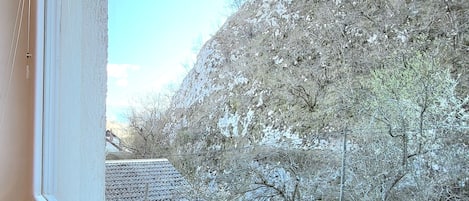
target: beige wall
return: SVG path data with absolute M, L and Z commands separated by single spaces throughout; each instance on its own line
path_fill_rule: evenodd
M 13 55 L 10 54 L 11 47 L 16 48 L 17 36 L 19 25 L 19 18 L 15 28 L 15 23 L 20 0 L 1 0 L 0 3 L 0 200 L 14 200 L 21 201 L 32 200 L 32 176 L 33 130 L 34 76 L 34 72 L 33 59 L 31 59 L 30 70 L 30 78 L 26 79 L 26 67 L 27 63 L 26 54 L 27 49 L 28 1 L 25 1 L 22 20 L 19 35 L 18 45 L 16 51 L 11 52 L 16 53 L 16 57 L 13 61 Z M 30 49 L 34 51 L 34 29 L 31 29 L 31 33 Z M 10 83 L 10 73 L 12 69 L 12 75 Z M 31 27 L 33 28 L 35 23 L 31 23 Z M 31 21 L 34 22 L 34 17 Z
M 42 140 L 43 151 L 35 169 L 38 172 L 42 166 L 42 179 L 35 188 L 41 190 L 46 198 L 59 201 L 104 200 L 104 143 L 107 47 L 107 0 L 47 0 L 46 5 L 45 40 L 44 57 L 45 61 L 44 90 L 44 132 Z M 34 94 L 34 68 L 33 63 L 35 52 L 30 62 L 30 78 L 26 79 L 27 53 L 27 32 L 28 0 L 26 0 L 21 29 L 18 41 L 15 26 L 15 22 L 19 0 L 0 0 L 0 200 L 25 201 L 33 200 L 33 186 Z M 31 13 L 30 49 L 34 51 L 35 25 L 35 13 Z M 16 47 L 16 56 L 13 61 L 10 47 Z

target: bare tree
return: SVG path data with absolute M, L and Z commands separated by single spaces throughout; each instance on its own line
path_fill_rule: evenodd
M 229 5 L 229 9 L 230 8 L 234 11 L 236 11 L 240 9 L 246 1 L 247 0 L 227 0 L 227 4 Z
M 124 142 L 126 147 L 133 152 L 136 157 L 141 158 L 151 158 L 160 157 L 166 155 L 170 146 L 169 145 L 169 137 L 164 135 L 162 131 L 165 124 L 168 120 L 166 114 L 166 110 L 169 104 L 170 96 L 169 94 L 157 94 L 155 95 L 148 95 L 135 101 L 133 106 L 131 107 L 127 116 L 129 122 L 127 131 L 132 137 Z
M 382 200 L 388 200 L 395 189 L 402 183 L 417 172 L 425 171 L 423 167 L 415 168 L 416 163 L 425 163 L 436 159 L 430 159 L 428 155 L 440 155 L 445 149 L 462 148 L 460 138 L 467 138 L 464 133 L 467 132 L 467 122 L 469 118 L 469 113 L 462 107 L 469 101 L 468 97 L 463 98 L 457 97 L 455 91 L 457 83 L 446 67 L 436 59 L 421 53 L 416 54 L 402 60 L 390 61 L 388 68 L 373 71 L 370 79 L 365 82 L 365 88 L 370 91 L 360 95 L 366 97 L 362 103 L 363 110 L 360 111 L 370 118 L 370 124 L 375 125 L 369 129 L 378 130 L 386 130 L 387 136 L 397 140 L 392 142 L 397 146 L 387 148 L 392 150 L 380 149 L 385 152 L 400 151 L 399 158 L 393 159 L 397 162 L 387 168 L 393 168 L 383 173 L 381 183 Z M 446 182 L 454 182 L 457 176 Z M 460 159 L 448 158 L 448 161 Z M 459 176 L 467 177 L 467 174 Z

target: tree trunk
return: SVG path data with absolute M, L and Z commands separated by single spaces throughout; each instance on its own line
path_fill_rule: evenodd
M 346 159 L 347 141 L 346 143 L 347 137 L 347 132 L 345 129 L 343 132 L 343 144 L 342 167 L 341 173 L 340 188 L 340 193 L 339 200 L 341 201 L 345 198 L 343 198 L 344 192 L 345 172 L 346 164 Z

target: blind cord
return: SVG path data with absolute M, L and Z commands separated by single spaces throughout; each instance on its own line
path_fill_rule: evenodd
M 5 113 L 6 103 L 9 97 L 12 79 L 14 71 L 15 62 L 17 54 L 18 46 L 21 30 L 23 18 L 24 10 L 24 6 L 25 0 L 22 0 L 18 1 L 18 7 L 15 20 L 15 24 L 14 26 L 12 36 L 13 34 L 13 39 L 11 40 L 11 44 L 9 52 L 8 62 L 7 66 L 11 67 L 9 68 L 10 71 L 8 81 L 6 86 L 6 91 L 2 105 L 3 107 L 1 112 L 0 127 L 4 126 Z M 28 44 L 29 46 L 29 41 Z
M 27 27 L 27 50 L 26 57 L 27 61 L 26 70 L 26 79 L 29 79 L 30 75 L 30 67 L 29 63 L 32 56 L 32 54 L 30 51 L 30 39 L 31 23 L 30 25 L 31 17 L 31 0 L 28 0 L 28 10 Z

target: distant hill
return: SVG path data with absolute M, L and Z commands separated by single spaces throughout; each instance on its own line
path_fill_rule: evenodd
M 452 196 L 469 196 L 469 183 L 467 149 L 459 148 L 469 144 L 467 131 L 458 132 L 461 140 L 449 145 L 459 151 L 443 152 L 460 156 L 449 169 L 456 168 L 453 173 L 459 176 L 436 179 L 430 175 L 442 171 L 438 157 L 431 162 L 419 147 L 419 158 L 411 158 L 411 154 L 404 155 L 413 166 L 430 166 L 420 172 L 399 164 L 400 153 L 407 150 L 399 139 L 388 136 L 400 128 L 381 128 L 377 121 L 358 112 L 357 106 L 367 98 L 358 94 L 363 88 L 362 81 L 371 78 L 374 72 L 404 71 L 416 55 L 424 55 L 427 60 L 438 61 L 437 65 L 448 70 L 459 83 L 456 88 L 456 97 L 467 97 L 469 89 L 469 2 L 461 0 L 451 1 L 415 1 L 393 0 L 364 1 L 274 0 L 256 0 L 245 3 L 200 50 L 196 64 L 184 80 L 178 92 L 174 96 L 163 133 L 170 136 L 174 152 L 173 163 L 188 178 L 214 199 L 267 200 L 290 200 L 337 199 L 339 195 L 343 142 L 343 129 L 349 133 L 347 144 L 350 155 L 345 184 L 346 200 L 358 199 L 427 200 L 420 196 L 425 194 L 428 199 L 443 199 Z M 416 151 L 418 143 L 411 141 L 409 151 Z M 429 182 L 431 187 L 423 188 L 419 182 Z M 420 130 L 428 133 L 435 132 L 421 126 Z M 407 130 L 409 136 L 414 136 L 413 127 Z M 464 123 L 466 116 L 456 117 Z M 367 150 L 362 159 L 360 150 Z M 406 135 L 405 139 L 417 140 Z M 423 179 L 419 180 L 411 179 L 418 176 Z M 365 174 L 364 166 L 370 167 Z M 448 193 L 437 193 L 439 189 Z

